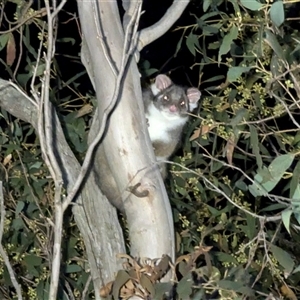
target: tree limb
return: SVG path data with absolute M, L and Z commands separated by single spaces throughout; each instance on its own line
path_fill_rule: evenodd
M 94 285 L 95 290 L 100 290 L 101 287 L 109 281 L 113 280 L 116 270 L 121 269 L 122 260 L 116 260 L 115 253 L 125 253 L 125 247 L 122 231 L 119 225 L 115 209 L 110 204 L 102 194 L 92 173 L 90 174 L 83 187 L 80 193 L 76 198 L 76 202 L 73 206 L 73 211 L 75 219 L 84 240 Z M 35 102 L 29 101 L 28 96 L 14 88 L 12 83 L 0 79 L 0 106 L 14 116 L 30 123 L 37 131 L 38 127 L 38 111 Z M 57 115 L 53 109 L 54 142 L 55 152 L 60 154 L 60 164 L 62 167 L 62 174 L 64 183 L 68 193 L 71 191 L 80 171 L 80 165 L 74 155 L 66 141 Z M 96 300 L 101 296 L 96 293 Z M 52 104 L 49 103 L 52 109 Z
M 122 198 L 126 213 L 131 245 L 131 255 L 138 256 L 156 258 L 166 254 L 174 259 L 174 234 L 172 214 L 168 197 L 154 155 L 151 143 L 148 135 L 141 92 L 140 78 L 136 63 L 132 59 L 121 87 L 121 93 L 116 108 L 110 118 L 106 134 L 99 148 L 105 153 L 105 159 L 108 167 L 104 169 L 99 150 L 96 154 L 95 165 L 101 174 L 99 184 L 110 172 L 115 182 L 110 188 L 111 192 L 117 191 Z M 87 68 L 93 68 L 88 73 L 93 75 L 98 105 L 98 126 L 104 112 L 112 98 L 116 82 L 116 76 L 111 67 L 112 63 L 116 65 L 116 69 L 120 70 L 124 40 L 124 33 L 121 22 L 118 18 L 118 7 L 114 1 L 98 1 L 94 2 L 78 1 L 80 20 L 86 20 L 86 15 L 95 22 L 81 22 L 85 48 L 83 55 L 89 55 L 82 60 L 88 63 Z M 141 198 L 137 197 L 132 193 L 128 192 L 128 186 L 135 186 L 140 183 L 139 191 L 148 191 L 148 196 Z M 109 53 L 109 57 L 104 53 L 101 43 L 105 42 Z M 115 20 L 114 26 L 111 26 L 111 19 Z M 90 140 L 93 140 L 94 136 L 92 131 Z M 98 35 L 104 33 L 103 37 Z
M 153 25 L 149 27 L 142 30 L 140 34 L 138 45 L 138 49 L 140 52 L 143 48 L 157 39 L 167 32 L 175 22 L 176 22 L 183 12 L 188 4 L 189 4 L 189 0 L 174 0 L 173 4 L 169 8 L 161 19 Z

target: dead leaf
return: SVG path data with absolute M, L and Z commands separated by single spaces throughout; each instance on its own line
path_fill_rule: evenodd
M 133 295 L 134 293 L 134 285 L 132 281 L 131 276 L 124 270 L 119 270 L 116 277 L 112 287 L 112 294 L 114 298 L 115 299 L 119 299 L 120 293 Z
M 223 106 L 218 109 L 218 111 L 222 112 L 223 111 L 229 108 L 230 106 L 230 104 L 229 103 L 225 103 Z
M 10 66 L 14 63 L 16 55 L 16 46 L 14 37 L 12 33 L 9 36 L 9 37 L 6 50 L 6 62 L 8 66 Z
M 221 90 L 226 88 L 230 83 L 227 78 L 225 82 L 221 84 L 217 87 L 215 88 Z
M 290 300 L 297 300 L 297 298 L 293 291 L 286 285 L 282 285 L 280 288 L 281 292 L 283 295 L 285 297 Z
M 120 299 L 119 298 L 123 299 L 127 299 L 135 295 L 135 286 L 131 279 L 130 281 L 129 279 L 121 288 L 120 293 L 119 295 L 115 295 L 114 293 L 114 299 Z M 115 297 L 117 296 L 117 298 Z
M 8 164 L 11 160 L 12 156 L 12 154 L 8 154 L 4 159 L 3 164 L 4 166 Z
M 217 126 L 215 125 L 202 125 L 201 127 L 196 129 L 190 138 L 190 141 L 192 141 L 198 138 L 203 135 L 207 134 L 209 132 L 214 128 Z
M 113 284 L 113 281 L 110 282 L 105 285 L 105 286 L 100 289 L 100 296 L 104 298 L 108 297 L 111 292 Z
M 165 255 L 164 254 L 161 260 L 160 260 L 158 264 L 154 266 L 154 275 L 150 278 L 154 281 L 156 281 L 160 279 L 166 274 L 169 269 L 171 262 L 171 260 L 169 256 Z
M 232 165 L 232 159 L 235 146 L 235 144 L 234 137 L 230 137 L 229 140 L 228 140 L 225 148 L 226 152 L 226 157 L 229 164 Z
M 93 107 L 93 106 L 89 104 L 86 104 L 77 111 L 75 118 L 79 118 L 90 113 L 91 111 L 92 113 Z

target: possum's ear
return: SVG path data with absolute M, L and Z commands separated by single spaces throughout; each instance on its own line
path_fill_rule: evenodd
M 189 102 L 190 111 L 194 110 L 198 105 L 198 100 L 199 100 L 201 96 L 201 91 L 200 93 L 199 89 L 192 87 L 187 90 L 187 95 Z
M 172 85 L 172 81 L 171 80 L 168 76 L 161 74 L 157 76 L 155 80 L 155 86 L 161 91 L 167 88 L 171 85 Z

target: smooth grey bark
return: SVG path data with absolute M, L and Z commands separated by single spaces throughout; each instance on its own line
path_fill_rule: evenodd
M 110 118 L 107 133 L 101 144 L 104 150 L 109 168 L 116 183 L 119 192 L 122 196 L 126 213 L 131 245 L 131 255 L 141 257 L 157 258 L 167 254 L 174 259 L 174 243 L 173 220 L 168 197 L 155 160 L 145 121 L 141 92 L 139 72 L 135 61 L 131 60 L 124 78 L 124 84 L 120 90 L 120 100 Z M 88 73 L 93 74 L 98 106 L 98 117 L 100 121 L 104 111 L 108 106 L 113 96 L 116 80 L 121 63 L 124 44 L 124 34 L 116 3 L 112 1 L 104 2 L 105 1 L 94 2 L 78 1 L 80 20 L 87 20 L 86 16 L 89 16 L 89 22 L 81 22 L 85 48 L 83 62 L 89 62 L 87 68 L 93 68 Z M 140 184 L 138 191 L 142 193 L 147 191 L 148 195 L 144 197 L 139 197 L 128 191 L 128 187 Z M 102 171 L 103 176 L 107 176 L 108 171 L 105 167 Z M 100 157 L 96 156 L 97 160 L 101 161 Z

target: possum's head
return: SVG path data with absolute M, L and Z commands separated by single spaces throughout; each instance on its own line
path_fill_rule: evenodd
M 201 93 L 197 88 L 189 88 L 186 90 L 183 88 L 174 84 L 168 76 L 164 75 L 157 75 L 155 82 L 151 87 L 154 96 L 154 104 L 156 108 L 171 116 L 182 116 L 186 117 L 186 113 L 191 111 L 195 109 L 198 105 L 198 100 L 200 99 Z

